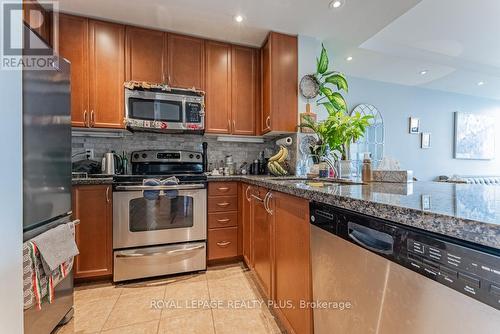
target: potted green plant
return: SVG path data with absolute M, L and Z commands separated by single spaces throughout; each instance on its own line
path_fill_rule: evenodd
M 351 144 L 363 137 L 367 127 L 370 125 L 369 120 L 374 117 L 370 115 L 362 115 L 358 113 L 351 115 L 347 114 L 347 104 L 340 91 L 348 92 L 348 84 L 345 76 L 341 73 L 333 71 L 328 71 L 329 60 L 327 52 L 323 45 L 320 57 L 317 61 L 317 69 L 315 74 L 311 75 L 312 79 L 315 80 L 319 88 L 319 97 L 317 101 L 317 105 L 321 105 L 327 110 L 328 114 L 327 118 L 321 121 L 316 121 L 310 117 L 305 116 L 300 126 L 302 128 L 310 128 L 317 136 L 316 144 L 310 147 L 312 157 L 314 162 L 317 163 L 324 161 L 331 163 L 331 159 L 337 162 L 338 169 L 348 172 L 344 174 L 350 174 L 349 148 Z M 342 177 L 344 173 L 339 171 L 338 174 Z

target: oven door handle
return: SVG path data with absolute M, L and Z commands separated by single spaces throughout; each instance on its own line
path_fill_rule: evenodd
M 155 190 L 181 190 L 200 189 L 204 189 L 206 185 L 200 184 L 184 184 L 182 185 L 172 185 L 150 186 L 145 186 L 141 185 L 131 186 L 116 186 L 116 190 L 134 191 Z
M 173 250 L 165 252 L 140 253 L 122 254 L 117 254 L 116 257 L 121 258 L 130 258 L 147 257 L 151 256 L 170 255 L 192 251 L 196 250 L 203 249 L 206 247 L 204 245 L 201 245 L 197 246 L 188 248 Z

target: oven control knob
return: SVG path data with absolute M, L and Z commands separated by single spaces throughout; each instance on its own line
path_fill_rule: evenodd
M 196 159 L 200 159 L 201 157 L 198 153 L 196 156 Z
M 193 159 L 194 155 L 192 154 L 190 154 L 189 157 L 191 159 Z
M 147 158 L 147 154 L 145 153 L 143 153 L 142 156 L 143 159 L 146 159 Z

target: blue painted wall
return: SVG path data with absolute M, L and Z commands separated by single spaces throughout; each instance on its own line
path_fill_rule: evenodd
M 416 177 L 421 180 L 431 180 L 440 175 L 464 174 L 471 175 L 500 175 L 500 131 L 497 131 L 496 142 L 496 158 L 490 161 L 472 160 L 458 160 L 453 158 L 454 132 L 454 111 L 466 112 L 489 113 L 495 115 L 497 122 L 497 129 L 500 130 L 500 101 L 444 92 L 440 91 L 386 83 L 358 78 L 349 77 L 349 92 L 346 96 L 350 111 L 359 103 L 369 103 L 377 107 L 384 117 L 386 138 L 385 155 L 399 160 L 403 169 L 413 169 Z M 410 116 L 420 118 L 422 132 L 432 132 L 432 149 L 420 149 L 420 135 L 412 135 L 408 133 L 408 121 Z

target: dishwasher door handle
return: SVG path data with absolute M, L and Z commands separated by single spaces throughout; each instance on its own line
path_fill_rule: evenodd
M 361 246 L 374 252 L 382 254 L 389 255 L 393 254 L 394 238 L 390 235 L 386 233 L 375 230 L 362 225 L 357 224 L 352 222 L 348 222 L 348 234 L 351 239 L 355 242 Z

